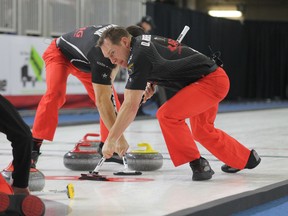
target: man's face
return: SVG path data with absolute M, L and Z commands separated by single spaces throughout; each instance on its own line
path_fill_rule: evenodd
M 122 37 L 119 45 L 113 44 L 112 43 L 110 40 L 111 39 L 105 39 L 103 44 L 101 47 L 102 52 L 104 56 L 104 57 L 109 58 L 112 63 L 115 64 L 119 65 L 123 67 L 127 68 L 127 64 L 130 53 L 130 39 L 126 37 Z

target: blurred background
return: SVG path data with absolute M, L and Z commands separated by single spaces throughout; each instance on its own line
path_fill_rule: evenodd
M 230 91 L 225 101 L 285 101 L 288 97 L 288 0 L 158 0 L 154 1 L 136 0 L 0 0 L 0 56 L 1 60 L 0 93 L 6 97 L 19 109 L 36 109 L 38 103 L 45 90 L 45 66 L 41 57 L 52 39 L 82 26 L 112 23 L 124 26 L 139 24 L 146 20 L 151 27 L 150 33 L 156 34 L 176 39 L 186 24 L 191 28 L 182 42 L 209 56 L 214 52 L 221 53 L 221 58 L 224 63 L 224 68 L 230 77 L 231 85 Z M 78 108 L 95 107 L 79 81 L 70 76 L 68 83 L 67 100 L 64 108 Z M 116 79 L 115 86 L 121 98 L 125 84 L 126 74 L 121 72 Z M 169 97 L 169 91 L 159 94 L 155 100 L 159 105 Z

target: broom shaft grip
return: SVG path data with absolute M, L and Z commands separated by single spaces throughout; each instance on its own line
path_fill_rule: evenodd
M 189 26 L 185 25 L 184 28 L 177 39 L 177 42 L 180 43 L 181 43 L 181 42 L 189 30 L 191 28 Z
M 104 157 L 102 157 L 98 163 L 96 167 L 93 172 L 98 172 L 101 167 L 105 161 L 107 159 Z

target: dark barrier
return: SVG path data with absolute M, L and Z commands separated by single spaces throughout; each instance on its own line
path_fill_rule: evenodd
M 208 15 L 200 12 L 179 8 L 169 5 L 158 3 L 147 3 L 147 14 L 153 17 L 157 28 L 155 29 L 153 33 L 176 39 L 186 24 L 191 28 L 182 42 L 209 56 L 211 54 L 209 46 L 215 51 L 221 51 L 221 59 L 224 61 L 224 68 L 229 76 L 231 83 L 230 91 L 226 99 L 236 100 L 259 99 L 287 99 L 288 73 L 288 23 L 249 21 L 241 22 L 227 19 L 211 17 Z
M 249 98 L 262 98 L 283 99 L 288 98 L 287 92 L 288 88 L 288 22 L 271 22 L 245 21 L 244 26 L 245 44 L 247 47 L 245 54 L 246 60 L 247 82 L 245 95 Z

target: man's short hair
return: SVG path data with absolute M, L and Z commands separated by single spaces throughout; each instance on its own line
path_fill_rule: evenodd
M 131 35 L 134 37 L 138 37 L 137 36 L 145 34 L 145 32 L 143 28 L 139 26 L 135 25 L 131 25 L 133 26 L 128 26 L 126 29 L 129 33 Z
M 130 35 L 128 31 L 123 27 L 122 27 L 116 26 L 118 27 L 112 27 L 104 31 L 100 37 L 97 43 L 97 46 L 101 47 L 104 43 L 105 38 L 110 40 L 112 44 L 119 44 L 122 37 L 130 37 Z

